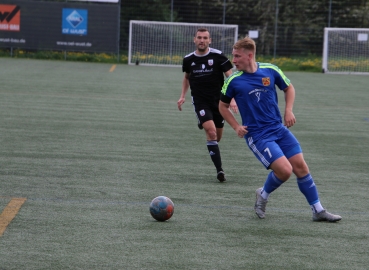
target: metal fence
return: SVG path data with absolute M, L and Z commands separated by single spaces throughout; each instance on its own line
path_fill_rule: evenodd
M 136 20 L 216 24 L 227 24 L 238 25 L 239 37 L 252 34 L 257 44 L 259 55 L 279 57 L 284 56 L 297 56 L 322 55 L 324 27 L 369 28 L 369 0 L 261 0 L 257 1 L 245 0 L 139 0 L 132 1 L 121 0 L 0 0 L 0 48 L 19 48 L 41 50 L 53 50 L 99 52 L 115 52 L 119 54 L 128 54 L 129 36 L 129 20 Z M 88 27 L 84 28 L 85 32 L 74 31 L 73 25 L 66 33 L 63 29 L 69 28 L 62 11 L 68 13 L 68 9 L 75 9 L 88 10 Z M 7 10 L 8 6 L 17 6 L 19 2 L 21 15 L 20 30 L 13 25 L 13 31 L 9 31 L 6 20 L 13 19 L 10 15 L 13 10 Z M 78 13 L 81 17 L 86 15 Z
M 142 1 L 123 1 L 122 6 L 120 47 L 125 52 L 128 48 L 128 36 L 129 20 L 141 20 L 172 21 L 194 23 L 235 24 L 239 26 L 239 37 L 254 35 L 258 48 L 258 54 L 273 56 L 297 56 L 322 55 L 324 27 L 343 27 L 358 28 L 369 27 L 369 0 L 354 0 L 350 1 L 340 0 L 301 1 L 283 0 L 262 0 L 258 1 L 240 0 L 192 1 L 168 0 L 161 6 L 155 5 L 158 1 L 148 1 L 146 6 Z M 166 14 L 163 10 L 170 10 Z

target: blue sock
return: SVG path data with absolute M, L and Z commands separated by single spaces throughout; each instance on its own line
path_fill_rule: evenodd
M 320 201 L 319 198 L 316 186 L 312 177 L 309 172 L 305 177 L 299 178 L 297 178 L 297 183 L 300 190 L 303 193 L 309 204 L 309 205 L 313 205 L 319 202 Z
M 264 184 L 263 190 L 269 194 L 275 190 L 284 183 L 284 182 L 276 177 L 273 171 L 271 171 L 268 176 Z

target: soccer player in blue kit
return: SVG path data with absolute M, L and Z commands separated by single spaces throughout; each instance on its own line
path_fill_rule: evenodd
M 257 215 L 261 219 L 265 218 L 266 205 L 270 194 L 288 180 L 293 172 L 296 176 L 298 187 L 305 197 L 312 210 L 313 221 L 324 221 L 335 222 L 341 220 L 341 216 L 330 213 L 324 209 L 320 201 L 316 185 L 303 156 L 302 150 L 298 141 L 288 128 L 292 127 L 296 121 L 292 110 L 295 98 L 295 90 L 290 81 L 277 66 L 267 63 L 259 63 L 255 61 L 256 48 L 255 41 L 247 37 L 240 40 L 234 44 L 232 53 L 233 57 L 233 63 L 237 70 L 224 83 L 219 104 L 219 110 L 223 117 L 235 131 L 240 138 L 245 138 L 247 145 L 264 167 L 271 170 L 266 179 L 263 187 L 256 189 L 256 202 L 254 208 Z M 275 85 L 284 92 L 285 99 L 284 124 L 278 106 L 277 92 Z M 241 126 L 228 108 L 233 97 L 236 101 L 242 120 Z

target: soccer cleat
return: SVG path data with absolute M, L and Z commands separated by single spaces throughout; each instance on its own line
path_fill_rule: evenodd
M 266 205 L 268 201 L 261 196 L 261 194 L 262 188 L 258 188 L 256 191 L 256 200 L 254 208 L 256 214 L 260 219 L 264 219 L 265 217 L 265 213 Z
M 325 210 L 322 211 L 318 213 L 313 213 L 313 221 L 317 221 L 318 222 L 323 221 L 336 222 L 341 220 L 342 218 L 341 216 L 332 214 L 328 212 Z
M 223 171 L 219 171 L 217 174 L 217 179 L 221 182 L 227 181 L 226 180 L 225 173 Z

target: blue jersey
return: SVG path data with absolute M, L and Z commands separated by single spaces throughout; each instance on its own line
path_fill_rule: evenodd
M 226 103 L 230 103 L 231 99 L 234 98 L 237 104 L 242 120 L 242 125 L 247 126 L 248 133 L 245 138 L 251 137 L 254 141 L 267 136 L 271 133 L 279 129 L 283 124 L 281 114 L 278 105 L 278 98 L 275 84 L 281 90 L 285 89 L 290 85 L 290 81 L 277 66 L 267 63 L 257 63 L 258 67 L 256 73 L 246 73 L 242 71 L 235 72 L 225 81 L 221 93 L 221 100 Z

